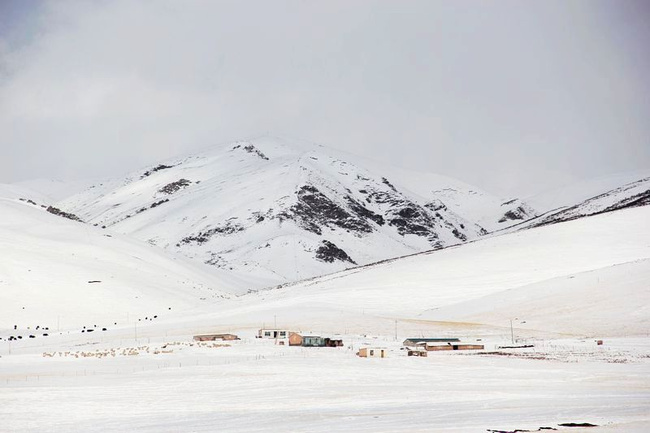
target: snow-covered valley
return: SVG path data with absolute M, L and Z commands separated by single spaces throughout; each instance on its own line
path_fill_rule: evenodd
M 646 432 L 650 378 L 650 206 L 640 206 L 480 239 L 459 245 L 341 271 L 288 284 L 241 293 L 242 282 L 233 280 L 233 273 L 218 274 L 180 254 L 162 250 L 119 233 L 52 215 L 41 207 L 15 198 L 2 199 L 2 298 L 0 332 L 0 431 L 169 431 L 301 431 L 430 431 L 453 432 L 536 430 L 543 427 L 582 432 L 563 423 L 592 423 L 585 431 Z M 255 337 L 258 329 L 270 327 L 343 339 L 343 348 L 291 347 Z M 401 341 L 416 336 L 455 338 L 485 347 L 479 351 L 429 352 L 427 358 L 407 356 Z M 193 334 L 233 332 L 243 339 L 231 342 L 194 342 Z M 384 359 L 363 359 L 355 355 L 361 347 L 383 347 L 389 355 Z M 502 349 L 511 346 L 533 346 L 519 349 Z

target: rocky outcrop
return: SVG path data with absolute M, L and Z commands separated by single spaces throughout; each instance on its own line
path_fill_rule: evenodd
M 79 217 L 74 214 L 62 211 L 61 209 L 52 206 L 48 206 L 46 210 L 48 212 L 55 215 L 75 221 L 79 222 L 83 222 Z
M 229 235 L 238 232 L 243 231 L 245 228 L 238 224 L 231 221 L 228 221 L 223 225 L 206 230 L 186 237 L 182 239 L 176 246 L 180 246 L 183 244 L 189 244 L 194 243 L 200 245 L 207 242 L 214 236 L 218 234 L 223 235 Z
M 363 215 L 350 212 L 332 200 L 312 185 L 303 185 L 297 192 L 297 203 L 292 206 L 288 211 L 282 212 L 278 215 L 281 220 L 291 219 L 304 229 L 321 236 L 323 227 L 338 227 L 359 234 L 372 232 L 374 229 Z M 372 213 L 360 205 L 355 208 L 362 213 Z
M 355 261 L 351 259 L 347 253 L 333 243 L 327 240 L 323 240 L 320 245 L 316 251 L 316 259 L 326 262 L 331 263 L 335 261 L 347 262 L 356 265 Z
M 141 179 L 145 178 L 158 171 L 168 169 L 173 167 L 174 166 L 163 165 L 165 164 L 160 164 L 155 167 L 145 172 L 141 175 Z
M 172 194 L 190 185 L 192 183 L 188 180 L 183 178 L 176 181 L 167 184 L 158 190 L 159 193 Z
M 264 160 L 269 160 L 269 158 L 252 144 L 248 144 L 244 145 L 240 144 L 236 145 L 232 148 L 233 150 L 238 149 L 242 149 L 246 152 L 252 154 L 253 154 Z

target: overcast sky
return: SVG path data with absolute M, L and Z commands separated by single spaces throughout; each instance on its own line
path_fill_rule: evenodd
M 165 158 L 216 143 L 268 132 L 303 138 L 405 167 L 450 175 L 503 196 L 524 195 L 580 179 L 650 167 L 650 1 L 580 1 L 324 1 L 60 1 L 0 0 L 0 183 L 35 178 L 74 179 L 118 175 Z

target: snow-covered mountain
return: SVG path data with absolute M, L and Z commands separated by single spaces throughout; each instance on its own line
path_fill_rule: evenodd
M 230 288 L 236 292 L 294 281 L 391 258 L 463 243 L 493 232 L 523 228 L 581 217 L 602 211 L 620 202 L 621 206 L 643 193 L 646 181 L 631 183 L 629 187 L 615 182 L 636 179 L 633 175 L 613 177 L 607 181 L 590 182 L 528 199 L 503 200 L 460 181 L 431 173 L 420 173 L 382 165 L 364 158 L 310 143 L 272 137 L 262 137 L 215 146 L 199 153 L 155 164 L 122 178 L 102 182 L 55 204 L 55 208 L 93 225 L 128 235 L 209 266 L 241 277 L 242 286 Z M 604 194 L 600 188 L 612 185 L 617 188 Z
M 530 196 L 524 197 L 524 201 L 540 212 L 544 213 L 555 210 L 555 211 L 574 206 L 591 198 L 633 182 L 650 177 L 650 169 L 604 175 L 572 183 L 537 194 Z
M 650 205 L 650 176 L 639 178 L 633 178 L 633 180 L 580 201 L 570 206 L 552 210 L 544 213 L 522 224 L 524 228 L 534 227 L 572 220 L 580 218 L 623 209 Z
M 246 275 L 251 281 L 250 287 L 262 287 L 337 271 L 348 267 L 461 243 L 487 234 L 488 230 L 477 222 L 479 214 L 482 222 L 491 214 L 490 228 L 511 209 L 497 198 L 459 181 L 435 175 L 406 173 L 396 169 L 368 169 L 361 158 L 310 144 L 268 137 L 215 146 L 199 154 L 160 163 L 131 174 L 125 178 L 101 183 L 55 205 L 93 225 L 127 234 L 214 267 Z

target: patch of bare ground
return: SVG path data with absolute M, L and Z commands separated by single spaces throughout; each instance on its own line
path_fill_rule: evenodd
M 590 362 L 599 362 L 617 364 L 625 364 L 639 362 L 646 362 L 650 359 L 650 355 L 619 352 L 584 352 L 568 350 L 566 351 L 555 351 L 551 352 L 541 351 L 524 351 L 518 352 L 514 350 L 498 350 L 494 351 L 488 351 L 469 353 L 463 353 L 460 355 L 473 356 L 504 357 L 535 360 L 543 360 L 567 363 Z

